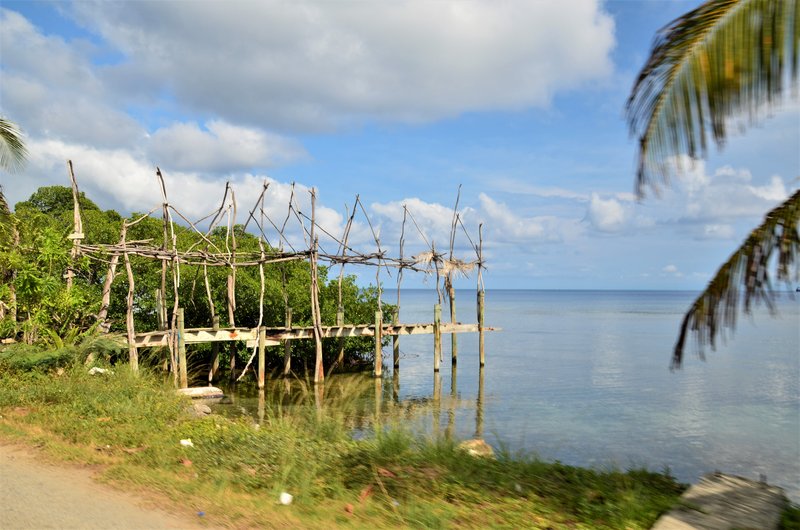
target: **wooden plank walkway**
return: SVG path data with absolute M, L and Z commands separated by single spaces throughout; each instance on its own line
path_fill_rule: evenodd
M 782 489 L 778 487 L 740 477 L 718 473 L 713 473 L 703 477 L 698 484 L 691 486 L 681 497 L 680 505 L 661 517 L 651 530 L 731 530 L 735 529 L 768 530 L 776 530 L 779 526 L 781 514 L 788 501 Z
M 209 328 L 186 328 L 184 332 L 184 343 L 190 344 L 228 341 L 246 341 L 250 347 L 258 341 L 258 328 L 223 328 L 216 330 Z M 286 340 L 314 339 L 313 327 L 293 327 L 289 329 L 282 327 L 266 327 L 266 346 L 275 346 Z M 322 326 L 322 338 L 353 337 L 361 336 L 368 337 L 375 337 L 375 325 L 359 325 Z M 394 336 L 428 334 L 434 334 L 434 324 L 386 324 L 380 327 L 382 336 Z M 167 330 L 135 334 L 135 343 L 137 347 L 152 347 L 167 346 L 171 332 Z M 478 324 L 447 323 L 443 321 L 440 326 L 442 334 L 473 332 L 479 332 Z M 484 331 L 496 331 L 500 328 L 484 327 Z

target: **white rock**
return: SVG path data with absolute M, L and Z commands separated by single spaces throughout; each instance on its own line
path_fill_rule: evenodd
M 286 492 L 282 492 L 280 495 L 279 499 L 281 504 L 284 505 L 289 505 L 291 504 L 293 500 L 293 496 L 290 494 Z

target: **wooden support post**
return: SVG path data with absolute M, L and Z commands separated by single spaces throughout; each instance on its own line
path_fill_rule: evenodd
M 135 341 L 135 329 L 133 313 L 134 291 L 134 278 L 128 253 L 125 250 L 123 256 L 127 275 L 128 283 L 126 322 L 127 336 L 129 348 L 129 361 L 131 369 L 134 373 L 138 372 L 138 350 Z M 125 244 L 127 229 L 127 225 L 123 224 L 122 234 L 123 248 Z
M 482 366 L 479 370 L 479 378 L 478 391 L 476 403 L 476 422 L 475 439 L 483 439 L 484 421 L 484 369 Z
M 344 337 L 340 337 L 338 340 L 338 349 L 337 366 L 342 367 L 344 363 L 345 341 Z M 344 325 L 344 309 L 342 305 L 339 305 L 336 317 L 336 324 L 340 327 Z
M 258 424 L 260 426 L 264 424 L 265 414 L 265 392 L 262 388 L 258 392 L 258 402 L 257 406 Z
M 233 267 L 227 278 L 227 297 L 228 323 L 231 328 L 235 327 L 235 309 L 236 305 L 235 292 L 235 267 Z M 232 341 L 229 346 L 229 352 L 230 356 L 229 365 L 229 376 L 231 381 L 235 381 L 236 377 L 235 371 L 236 369 L 236 357 L 238 348 L 236 342 Z
M 215 341 L 212 344 L 212 352 L 211 359 L 210 368 L 208 376 L 208 381 L 210 387 L 213 381 L 216 376 L 219 366 L 219 342 Z M 212 319 L 212 330 L 217 331 L 219 328 L 219 315 L 214 315 Z
M 68 159 L 68 166 L 72 189 L 73 197 L 73 223 L 74 221 L 73 233 L 67 237 L 72 240 L 72 246 L 69 265 L 66 272 L 67 290 L 72 288 L 75 263 L 80 253 L 80 242 L 84 237 L 81 217 L 80 212 L 79 199 L 80 195 L 78 189 L 76 180 L 74 175 L 72 161 Z
M 433 433 L 435 438 L 438 439 L 440 434 L 440 429 L 441 423 L 440 419 L 441 409 L 441 386 L 442 382 L 440 373 L 437 370 L 434 374 L 433 389 Z
M 382 323 L 383 317 L 381 311 L 376 311 L 375 316 L 375 333 L 374 331 L 375 344 L 374 377 L 379 378 L 382 376 Z
M 283 375 L 288 376 L 291 371 L 291 341 L 287 340 L 284 340 L 284 362 Z M 287 306 L 285 316 L 285 327 L 287 331 L 292 329 L 292 308 Z
M 400 342 L 399 335 L 393 335 L 393 366 L 395 371 L 399 369 L 400 361 Z M 399 322 L 399 308 L 397 308 L 393 315 L 393 324 L 398 326 Z
M 265 368 L 266 346 L 266 331 L 263 326 L 259 328 L 258 337 L 258 386 L 259 390 L 263 390 L 265 382 Z
M 311 215 L 309 237 L 312 244 L 311 251 L 309 256 L 311 272 L 311 312 L 315 344 L 315 356 L 314 383 L 319 384 L 324 382 L 321 311 L 319 301 L 318 254 L 319 243 L 318 239 L 315 235 L 316 223 L 316 192 L 313 188 L 311 191 Z
M 184 317 L 184 308 L 178 308 L 177 313 L 177 317 L 178 361 L 180 388 L 187 388 L 188 386 L 187 366 L 185 340 L 184 330 L 185 332 Z
M 441 304 L 436 304 L 434 307 L 434 371 L 438 373 L 441 359 L 441 350 L 442 346 L 441 335 Z
M 479 340 L 479 351 L 480 367 L 484 367 L 485 363 L 484 322 L 485 310 L 485 292 L 481 289 L 477 294 L 477 312 Z
M 448 277 L 447 286 L 448 295 L 449 301 L 450 317 L 451 323 L 456 323 L 456 311 L 455 290 L 451 280 Z M 457 362 L 457 352 L 458 348 L 457 343 L 457 334 L 453 333 L 451 335 L 451 361 L 454 366 Z

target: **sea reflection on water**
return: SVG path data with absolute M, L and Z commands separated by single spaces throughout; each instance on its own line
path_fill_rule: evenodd
M 441 372 L 434 374 L 431 392 L 426 396 L 401 395 L 401 370 L 397 370 L 383 378 L 375 378 L 366 374 L 330 374 L 324 384 L 315 385 L 310 381 L 294 377 L 266 379 L 265 390 L 258 390 L 253 384 L 221 385 L 226 397 L 211 404 L 214 412 L 229 417 L 248 416 L 261 425 L 267 413 L 280 414 L 311 408 L 321 411 L 326 410 L 341 416 L 356 438 L 370 434 L 377 424 L 401 426 L 419 434 L 431 434 L 435 437 L 443 436 L 449 439 L 464 437 L 464 433 L 471 429 L 471 437 L 483 439 L 484 429 L 485 375 L 481 369 L 475 399 L 462 399 L 458 391 L 457 371 L 455 367 L 448 375 L 450 391 L 443 395 L 443 376 Z M 471 421 L 470 426 L 456 430 L 457 418 Z
M 452 436 L 458 440 L 481 436 L 497 449 L 536 454 L 543 458 L 580 466 L 669 468 L 678 479 L 689 483 L 714 470 L 755 478 L 764 473 L 771 483 L 784 487 L 791 498 L 800 502 L 800 299 L 786 297 L 778 301 L 779 319 L 770 318 L 766 311 L 756 311 L 751 319 L 742 319 L 735 336 L 707 353 L 707 363 L 690 354 L 683 369 L 672 373 L 668 368 L 677 328 L 695 293 L 677 292 L 531 291 L 487 291 L 486 325 L 502 327 L 503 332 L 486 334 L 487 359 L 485 370 L 478 370 L 476 335 L 459 335 L 459 360 L 455 373 L 445 361 L 437 375 L 433 372 L 431 336 L 402 337 L 400 370 L 395 378 L 388 366 L 383 380 L 374 381 L 370 376 L 332 375 L 318 396 L 313 391 L 313 383 L 271 380 L 263 400 L 265 409 L 297 406 L 299 399 L 312 406 L 336 407 L 345 402 L 353 430 L 358 436 L 370 432 L 376 419 L 385 424 L 395 422 L 426 435 Z M 404 292 L 401 308 L 402 322 L 430 322 L 436 295 L 428 291 Z M 257 392 L 241 386 L 233 394 L 228 413 L 258 415 Z M 474 322 L 474 292 L 458 293 L 459 321 Z M 448 358 L 450 340 L 445 339 L 443 357 Z M 339 399 L 350 392 L 350 401 Z

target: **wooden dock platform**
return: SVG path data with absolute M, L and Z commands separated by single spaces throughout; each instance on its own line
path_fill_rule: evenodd
M 192 344 L 231 341 L 246 341 L 251 348 L 258 342 L 258 328 L 238 328 L 185 328 L 183 339 L 186 344 Z M 314 339 L 314 327 L 265 327 L 266 346 L 276 346 L 287 340 Z M 322 338 L 358 337 L 375 337 L 375 325 L 359 325 L 322 326 Z M 386 324 L 381 327 L 381 336 L 392 336 L 434 334 L 434 323 L 420 323 L 418 324 Z M 171 334 L 171 330 L 135 333 L 135 343 L 137 347 L 153 347 L 168 346 Z M 439 329 L 442 334 L 473 332 L 479 332 L 478 324 L 449 323 L 442 322 Z M 483 327 L 483 331 L 497 331 L 492 327 Z
M 723 530 L 744 529 L 775 530 L 779 528 L 781 514 L 788 501 L 782 489 L 778 487 L 740 477 L 718 473 L 713 473 L 703 477 L 698 484 L 692 486 L 681 497 L 680 505 L 661 517 L 651 530 Z

